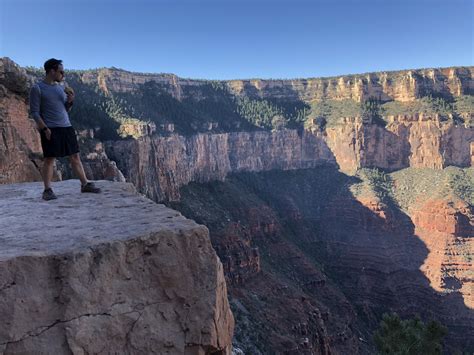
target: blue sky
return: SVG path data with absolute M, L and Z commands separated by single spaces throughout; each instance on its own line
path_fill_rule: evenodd
M 473 45 L 474 1 L 470 0 L 319 0 L 308 1 L 290 0 L 222 0 L 218 1 L 200 0 L 94 0 L 51 1 L 47 0 L 0 0 L 0 55 L 9 57 L 21 65 L 41 67 L 49 57 L 63 59 L 66 69 L 85 69 L 112 66 L 136 72 L 173 73 L 182 77 L 212 79 L 277 78 L 303 78 L 402 69 L 473 65 Z

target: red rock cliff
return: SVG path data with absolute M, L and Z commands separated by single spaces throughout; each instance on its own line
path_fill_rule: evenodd
M 319 78 L 284 80 L 264 80 L 258 79 L 222 81 L 235 95 L 255 95 L 262 98 L 272 98 L 301 99 L 305 101 L 328 99 L 340 100 L 347 99 L 362 101 L 370 97 L 385 100 L 394 100 L 404 102 L 411 101 L 429 93 L 442 95 L 457 96 L 474 92 L 473 73 L 473 67 L 455 67 L 451 68 L 410 70 L 349 75 L 327 78 Z M 97 84 L 105 93 L 116 92 L 134 92 L 140 84 L 153 81 L 163 85 L 171 95 L 179 100 L 183 98 L 186 87 L 194 87 L 206 84 L 204 80 L 183 79 L 171 74 L 158 74 L 134 73 L 114 68 L 102 69 L 85 73 L 82 78 L 83 82 Z
M 37 154 L 41 153 L 41 147 L 39 138 L 33 121 L 29 119 L 27 101 L 29 85 L 25 71 L 10 60 L 0 60 L 0 171 L 0 183 L 8 183 L 41 180 L 39 171 L 36 165 L 39 161 Z

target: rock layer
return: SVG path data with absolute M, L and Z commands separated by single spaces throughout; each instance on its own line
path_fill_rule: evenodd
M 346 99 L 361 101 L 370 98 L 375 98 L 383 101 L 394 100 L 403 102 L 410 101 L 428 94 L 450 96 L 468 95 L 474 93 L 473 67 L 455 67 L 451 68 L 410 70 L 349 75 L 327 78 L 319 78 L 284 80 L 264 80 L 258 79 L 222 81 L 234 95 L 241 95 L 271 99 L 275 98 L 294 99 L 308 101 L 327 99 L 341 100 Z M 84 83 L 97 85 L 107 94 L 114 92 L 135 92 L 139 85 L 152 81 L 157 83 L 168 91 L 174 97 L 179 100 L 186 98 L 186 93 L 191 88 L 208 84 L 203 80 L 182 79 L 172 74 L 156 74 L 134 73 L 114 68 L 108 68 L 88 72 L 83 74 L 81 79 Z
M 207 228 L 186 219 L 177 212 L 137 195 L 130 184 L 100 182 L 103 193 L 98 195 L 80 194 L 78 181 L 70 180 L 53 184 L 59 199 L 45 202 L 40 199 L 41 187 L 39 183 L 5 185 L 0 187 L 1 201 L 0 239 L 2 244 L 0 259 L 0 353 L 5 354 L 36 353 L 74 354 L 93 353 L 124 353 L 197 354 L 214 353 L 229 354 L 234 325 L 228 302 L 222 265 L 211 246 Z
M 27 100 L 29 85 L 25 70 L 21 68 L 11 61 L 6 59 L 0 60 L 0 183 L 8 183 L 41 180 L 41 178 L 38 168 L 40 162 L 39 155 L 41 152 L 40 140 L 33 121 L 28 119 L 28 111 Z
M 325 161 L 334 161 L 323 140 L 319 137 L 305 132 L 299 133 L 295 130 L 286 130 L 273 132 L 250 132 L 215 134 L 200 134 L 189 137 L 174 135 L 167 137 L 158 136 L 118 142 L 109 142 L 106 146 L 107 154 L 115 161 L 128 180 L 137 186 L 138 190 L 156 201 L 161 201 L 166 199 L 175 200 L 179 199 L 179 188 L 192 181 L 203 182 L 214 180 L 223 180 L 230 172 L 251 171 L 262 171 L 274 169 L 288 170 L 314 167 Z
M 454 292 L 461 293 L 467 307 L 474 309 L 474 277 L 473 273 L 474 241 L 474 207 L 462 201 L 452 202 L 440 200 L 429 200 L 411 209 L 411 213 L 415 227 L 415 232 L 425 243 L 429 251 L 428 255 L 421 268 L 424 273 L 429 279 L 432 287 L 437 290 L 446 294 Z
M 388 118 L 389 122 L 386 127 L 375 124 L 364 124 L 360 118 L 348 118 L 339 125 L 325 129 L 325 140 L 340 167 L 343 172 L 352 173 L 359 168 L 370 167 L 376 167 L 391 171 L 411 167 L 441 169 L 450 165 L 465 167 L 470 167 L 473 153 L 471 146 L 474 139 L 474 128 L 442 122 L 437 115 L 416 114 L 416 115 L 393 116 Z
M 474 129 L 461 125 L 447 124 L 439 122 L 439 117 L 418 115 L 406 117 L 402 120 L 395 120 L 385 127 L 375 124 L 363 124 L 361 120 L 356 119 L 347 121 L 343 124 L 328 128 L 323 132 L 316 132 L 292 130 L 226 133 L 222 134 L 200 134 L 188 137 L 173 135 L 166 137 L 157 136 L 117 142 L 106 143 L 107 154 L 113 159 L 129 181 L 133 182 L 138 189 L 156 201 L 179 199 L 179 188 L 191 182 L 204 182 L 214 180 L 224 180 L 229 173 L 248 171 L 256 172 L 275 169 L 284 170 L 311 168 L 324 163 L 337 164 L 342 172 L 351 173 L 362 167 L 376 167 L 392 171 L 410 167 L 441 169 L 449 165 L 467 167 L 471 165 L 472 155 L 471 146 L 474 139 Z

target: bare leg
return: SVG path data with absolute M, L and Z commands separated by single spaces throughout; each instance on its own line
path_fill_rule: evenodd
M 69 157 L 70 162 L 73 170 L 80 180 L 82 185 L 85 185 L 88 181 L 86 177 L 80 157 L 79 153 L 75 153 Z
M 42 174 L 45 190 L 51 188 L 51 182 L 53 175 L 55 158 L 53 157 L 45 157 L 43 163 Z

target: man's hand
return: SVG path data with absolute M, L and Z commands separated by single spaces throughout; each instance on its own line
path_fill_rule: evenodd
M 45 135 L 45 136 L 47 140 L 51 140 L 51 130 L 48 128 L 44 131 Z
M 74 90 L 70 87 L 66 87 L 65 90 L 65 92 L 67 96 L 67 103 L 72 104 L 74 100 L 75 96 Z
M 43 123 L 39 123 L 37 128 L 40 133 L 44 133 L 47 140 L 50 140 L 51 138 L 51 130 L 42 122 Z

